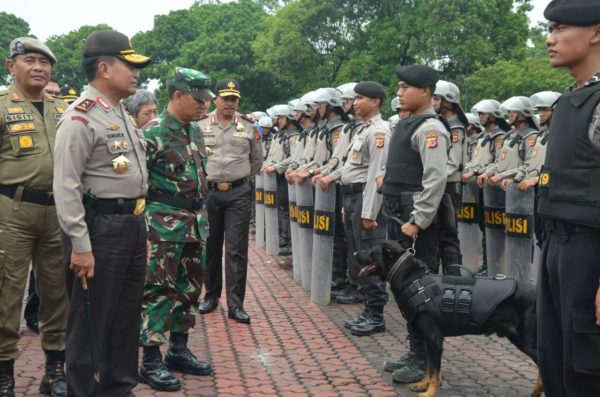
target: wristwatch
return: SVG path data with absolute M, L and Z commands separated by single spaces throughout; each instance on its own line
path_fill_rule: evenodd
M 314 169 L 310 169 L 308 172 L 310 177 L 314 176 L 315 172 Z

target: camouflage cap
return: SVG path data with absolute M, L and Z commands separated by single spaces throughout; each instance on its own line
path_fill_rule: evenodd
M 216 97 L 210 89 L 211 82 L 209 76 L 196 70 L 180 67 L 176 67 L 169 81 L 169 85 L 182 88 L 191 94 L 196 99 L 202 101 L 208 101 L 213 99 Z
M 57 62 L 56 58 L 52 51 L 44 44 L 38 40 L 34 38 L 28 37 L 20 37 L 13 40 L 10 45 L 9 49 L 11 58 L 14 58 L 15 56 L 33 52 L 41 54 L 47 57 L 53 66 Z

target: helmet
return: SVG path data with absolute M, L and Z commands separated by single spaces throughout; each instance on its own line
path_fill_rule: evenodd
M 472 113 L 466 113 L 465 115 L 468 121 L 468 123 L 473 125 L 477 128 L 480 129 L 481 127 L 480 121 L 478 117 Z
M 397 114 L 395 114 L 388 119 L 388 123 L 389 123 L 391 128 L 394 129 L 399 121 L 400 121 L 400 116 Z
M 530 102 L 528 97 L 522 96 L 515 96 L 508 99 L 502 103 L 501 108 L 503 113 L 510 112 L 514 112 L 518 113 L 527 117 L 533 117 L 534 113 L 534 110 Z
M 340 93 L 336 89 L 332 88 L 320 88 L 315 91 L 315 101 L 318 103 L 326 103 L 332 106 L 336 107 L 342 107 L 342 101 Z
M 491 99 L 484 99 L 479 102 L 472 107 L 471 112 L 475 114 L 482 113 L 488 113 L 498 118 L 502 118 L 503 114 L 500 103 L 498 101 Z
M 402 109 L 401 108 L 400 101 L 398 96 L 396 96 L 392 99 L 391 103 L 391 107 L 394 112 L 397 112 Z
M 348 99 L 354 99 L 355 95 L 354 88 L 355 87 L 357 83 L 351 82 L 352 83 L 347 83 L 340 85 L 337 89 L 340 93 L 340 95 L 343 100 Z
M 273 126 L 273 124 L 271 118 L 268 116 L 262 116 L 258 121 L 258 126 L 264 128 L 272 128 Z
M 550 108 L 557 101 L 561 94 L 557 92 L 547 91 L 543 91 L 532 95 L 530 99 L 531 106 L 535 108 L 545 107 Z
M 291 111 L 290 106 L 287 104 L 277 104 L 279 105 L 275 105 L 272 109 L 273 109 L 272 115 L 275 117 L 284 117 L 292 119 L 294 118 L 294 116 Z
M 268 114 L 264 112 L 260 111 L 254 111 L 256 112 L 252 112 L 251 115 L 255 120 L 259 120 L 261 117 L 268 116 Z
M 452 103 L 460 104 L 460 92 L 458 87 L 453 83 L 443 80 L 439 80 L 436 84 L 436 88 L 434 94 L 443 98 L 449 102 Z
M 302 96 L 300 99 L 306 104 L 304 105 L 314 108 L 318 107 L 318 105 L 316 91 L 310 91 Z

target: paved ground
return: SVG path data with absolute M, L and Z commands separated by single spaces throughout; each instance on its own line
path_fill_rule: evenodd
M 197 329 L 190 337 L 191 348 L 199 358 L 210 361 L 215 366 L 215 375 L 206 377 L 180 376 L 183 380 L 183 390 L 175 393 L 158 393 L 141 384 L 135 391 L 138 397 L 155 396 L 316 396 L 416 396 L 407 386 L 392 385 L 391 374 L 382 371 L 385 357 L 402 354 L 406 348 L 406 336 L 405 323 L 394 303 L 390 302 L 385 309 L 387 332 L 368 337 L 355 337 L 343 328 L 343 321 L 358 314 L 361 309 L 359 305 L 344 306 L 333 303 L 324 307 L 312 303 L 304 290 L 293 281 L 288 260 L 268 256 L 265 251 L 251 248 L 250 263 L 245 307 L 252 317 L 251 326 L 239 324 L 227 319 L 226 310 L 222 305 L 213 313 L 198 317 Z M 444 381 L 438 397 L 529 396 L 538 370 L 529 360 L 505 341 L 496 338 L 470 336 L 446 339 L 443 363 Z M 37 391 L 42 372 L 43 360 L 37 336 L 23 326 L 19 346 L 21 354 L 16 364 L 17 396 L 41 396 Z

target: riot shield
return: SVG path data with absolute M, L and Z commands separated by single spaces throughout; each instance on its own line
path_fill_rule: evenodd
M 467 183 L 463 185 L 462 200 L 462 206 L 457 212 L 458 229 L 460 246 L 463 257 L 463 266 L 474 272 L 478 271 L 479 266 L 482 262 L 483 249 L 481 242 L 483 237 L 479 224 L 480 220 L 479 201 L 479 190 L 475 178 L 471 178 Z
M 506 274 L 505 258 L 505 235 L 504 231 L 506 218 L 505 209 L 505 193 L 502 189 L 490 187 L 486 184 L 483 188 L 484 202 L 484 219 L 486 238 L 486 249 L 487 257 L 488 275 L 492 276 L 496 274 Z
M 311 300 L 320 305 L 326 305 L 330 302 L 333 256 L 333 246 L 335 223 L 335 212 L 336 188 L 335 184 L 331 184 L 327 192 L 324 192 L 319 184 L 317 184 L 315 195 L 313 225 L 313 242 L 312 263 L 311 286 Z
M 531 281 L 530 274 L 532 266 L 534 224 L 533 226 L 534 203 L 534 189 L 530 189 L 526 192 L 522 192 L 518 190 L 518 184 L 515 183 L 508 185 L 506 193 L 505 255 L 506 267 L 506 276 L 524 281 Z
M 302 286 L 307 292 L 311 288 L 312 256 L 313 234 L 312 228 L 313 222 L 313 199 L 312 186 L 310 181 L 305 180 L 304 183 L 296 185 L 297 218 L 298 230 L 298 234 L 301 268 L 301 280 Z
M 300 284 L 301 282 L 301 262 L 298 237 L 297 211 L 296 192 L 296 184 L 287 184 L 289 201 L 290 225 L 290 231 L 292 243 L 292 253 L 293 275 L 295 281 Z
M 264 196 L 264 190 L 263 173 L 258 173 L 255 178 L 255 239 L 257 248 L 265 248 L 265 219 Z
M 266 252 L 271 255 L 279 255 L 279 234 L 277 204 L 277 183 L 275 174 L 270 175 L 265 174 L 263 179 L 264 185 L 265 229 Z

